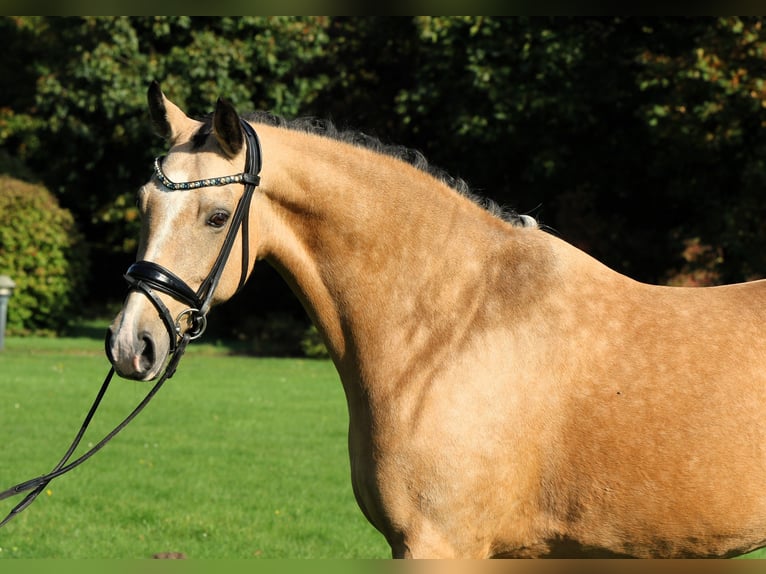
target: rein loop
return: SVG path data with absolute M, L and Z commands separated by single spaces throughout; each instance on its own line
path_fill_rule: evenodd
M 259 174 L 261 167 L 261 148 L 256 132 L 247 122 L 240 118 L 240 123 L 244 131 L 247 148 L 247 157 L 244 172 L 236 175 L 179 183 L 173 182 L 164 175 L 161 168 L 162 158 L 156 158 L 154 165 L 155 173 L 162 185 L 172 191 L 188 190 L 211 186 L 220 186 L 243 182 L 245 188 L 232 218 L 220 252 L 207 277 L 196 292 L 171 271 L 156 263 L 148 261 L 138 261 L 130 266 L 125 275 L 130 291 L 137 291 L 144 294 L 156 308 L 167 329 L 170 339 L 170 358 L 161 376 L 146 396 L 127 417 L 99 442 L 73 461 L 69 461 L 85 433 L 115 373 L 113 366 L 109 371 L 77 434 L 65 454 L 49 473 L 17 484 L 0 493 L 0 500 L 25 492 L 29 492 L 25 498 L 11 510 L 0 523 L 0 528 L 31 504 L 53 479 L 66 473 L 83 463 L 101 449 L 141 412 L 165 382 L 173 376 L 189 342 L 201 336 L 207 326 L 207 316 L 215 290 L 219 282 L 238 232 L 242 228 L 242 269 L 238 289 L 242 287 L 247 279 L 249 267 L 248 214 L 253 193 L 259 182 Z M 155 291 L 164 293 L 189 306 L 174 319 L 166 306 Z M 187 319 L 189 326 L 184 332 L 181 326 L 182 319 Z

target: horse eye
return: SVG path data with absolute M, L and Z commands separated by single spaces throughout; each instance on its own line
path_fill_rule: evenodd
M 215 228 L 220 228 L 225 225 L 229 218 L 229 214 L 224 212 L 216 212 L 210 217 L 207 224 Z

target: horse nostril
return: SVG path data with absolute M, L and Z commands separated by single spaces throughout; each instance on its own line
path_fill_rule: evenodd
M 152 369 L 155 363 L 156 354 L 154 344 L 150 336 L 146 335 L 141 338 L 143 345 L 140 356 L 140 371 L 145 373 Z

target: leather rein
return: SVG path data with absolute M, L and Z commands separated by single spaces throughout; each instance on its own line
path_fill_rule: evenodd
M 170 339 L 170 358 L 161 376 L 146 396 L 127 417 L 100 441 L 79 457 L 69 462 L 87 429 L 114 375 L 114 366 L 110 369 L 76 436 L 60 461 L 48 473 L 15 485 L 0 493 L 0 500 L 25 492 L 27 496 L 12 509 L 0 523 L 1 528 L 32 503 L 53 479 L 66 473 L 83 463 L 101 449 L 139 414 L 166 381 L 172 377 L 189 342 L 201 336 L 207 324 L 207 315 L 212 303 L 212 299 L 240 229 L 242 230 L 242 265 L 239 289 L 245 284 L 249 269 L 248 215 L 253 192 L 258 185 L 261 166 L 261 147 L 256 132 L 246 121 L 240 118 L 240 123 L 244 132 L 247 151 L 245 170 L 240 174 L 188 182 L 176 183 L 167 178 L 162 170 L 162 157 L 155 159 L 154 171 L 161 184 L 170 191 L 179 191 L 240 183 L 244 184 L 244 191 L 233 214 L 221 250 L 208 275 L 196 292 L 171 271 L 151 261 L 138 261 L 130 266 L 125 275 L 130 291 L 142 292 L 156 308 L 167 329 Z M 174 321 L 170 312 L 155 291 L 160 291 L 187 305 Z M 180 323 L 186 316 L 189 326 L 184 332 Z

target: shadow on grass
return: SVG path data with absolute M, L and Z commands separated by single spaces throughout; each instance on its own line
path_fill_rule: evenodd
M 75 338 L 85 338 L 104 341 L 110 321 L 93 319 L 75 323 L 67 327 L 61 336 Z

